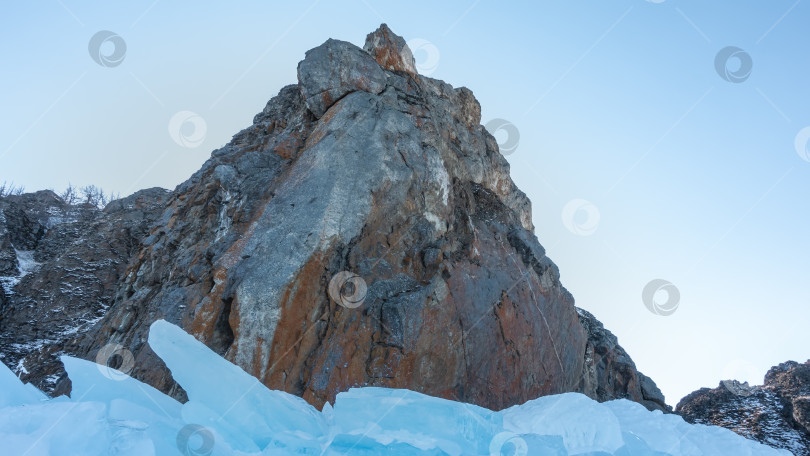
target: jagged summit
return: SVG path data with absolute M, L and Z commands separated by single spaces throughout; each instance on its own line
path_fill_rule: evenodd
M 298 83 L 282 88 L 248 127 L 211 155 L 202 168 L 168 195 L 155 195 L 148 204 L 133 207 L 148 225 L 131 227 L 123 216 L 97 218 L 94 242 L 73 242 L 25 277 L 3 308 L 0 332 L 26 340 L 23 350 L 8 346 L 5 360 L 24 377 L 53 392 L 46 379 L 56 381 L 58 393 L 70 390 L 56 356 L 65 353 L 95 360 L 107 345 L 132 355 L 129 374 L 183 400 L 184 393 L 146 343 L 149 325 L 160 318 L 176 324 L 271 388 L 290 392 L 319 407 L 353 386 L 378 386 L 401 388 L 500 409 L 548 394 L 581 391 L 597 399 L 628 398 L 661 410 L 666 404 L 653 383 L 641 375 L 612 338 L 588 317 L 579 316 L 555 266 L 533 234 L 530 200 L 514 185 L 494 137 L 481 126 L 481 107 L 469 89 L 455 88 L 440 80 L 416 76 L 413 56 L 404 41 L 384 25 L 368 36 L 364 48 L 333 39 L 307 52 L 298 66 Z M 61 305 L 79 306 L 55 292 L 37 305 L 50 319 L 32 320 L 17 316 L 27 299 L 59 289 L 80 290 L 85 302 L 94 303 L 94 321 L 73 333 L 44 333 L 46 326 L 59 324 Z M 64 259 L 119 237 L 126 240 L 100 286 L 73 284 Z M 104 265 L 103 250 L 95 249 L 93 263 Z
M 418 74 L 412 50 L 408 46 L 403 38 L 397 35 L 391 31 L 387 24 L 383 23 L 379 28 L 372 33 L 368 34 L 363 49 L 374 57 L 374 58 L 380 66 L 389 71 L 403 71 L 414 75 Z
M 362 91 L 378 95 L 387 87 L 390 72 L 402 71 L 418 78 L 413 54 L 403 38 L 393 33 L 386 24 L 382 24 L 376 31 L 368 34 L 363 50 L 348 42 L 330 39 L 322 45 L 307 52 L 306 57 L 298 66 L 298 79 L 302 95 L 309 110 L 318 118 L 333 104 L 348 93 Z

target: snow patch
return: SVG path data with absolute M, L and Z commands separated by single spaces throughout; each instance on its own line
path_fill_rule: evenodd
M 2 286 L 6 295 L 9 296 L 13 294 L 13 288 L 27 275 L 37 270 L 42 265 L 34 260 L 34 250 L 27 251 L 14 249 L 16 256 L 18 267 L 19 275 L 10 277 L 0 277 L 0 286 Z
M 24 363 L 24 359 L 20 359 L 17 364 L 15 368 L 15 372 L 16 372 L 18 376 L 28 374 L 29 372 L 25 366 Z
M 17 256 L 18 268 L 20 272 L 19 278 L 21 279 L 28 274 L 36 271 L 36 270 L 42 265 L 34 260 L 34 250 L 24 251 L 15 249 L 16 254 Z
M 426 212 L 425 215 L 426 220 L 433 224 L 436 230 L 440 233 L 445 232 L 445 224 L 443 220 L 439 217 L 431 212 Z
M 440 162 L 437 166 L 434 167 L 435 174 L 439 184 L 440 188 L 440 194 L 443 203 L 445 207 L 448 205 L 450 192 L 450 182 L 449 175 L 443 163 Z

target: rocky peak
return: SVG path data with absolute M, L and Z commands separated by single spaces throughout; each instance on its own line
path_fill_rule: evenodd
M 534 235 L 529 198 L 515 186 L 495 138 L 481 125 L 481 109 L 471 90 L 415 74 L 413 58 L 403 40 L 383 25 L 367 38 L 365 50 L 350 43 L 331 39 L 308 52 L 298 66 L 298 84 L 282 88 L 250 125 L 212 155 L 202 168 L 168 195 L 155 195 L 155 204 L 141 204 L 133 197 L 110 206 L 64 253 L 41 265 L 29 289 L 54 292 L 14 299 L 5 309 L 0 333 L 30 341 L 26 352 L 13 354 L 29 372 L 26 378 L 40 383 L 60 372 L 46 361 L 63 352 L 95 360 L 102 347 L 112 343 L 133 355 L 130 374 L 181 399 L 184 394 L 146 343 L 149 324 L 160 318 L 175 323 L 271 388 L 295 394 L 318 406 L 333 401 L 337 393 L 358 385 L 403 388 L 499 409 L 549 394 L 580 390 L 600 400 L 624 397 L 661 409 L 664 400 L 608 334 L 579 316 L 555 266 Z M 53 311 L 65 307 L 93 317 L 69 337 L 48 328 L 75 328 L 76 314 Z M 83 287 L 72 286 L 78 279 L 68 273 L 83 264 L 94 265 L 81 276 Z M 350 277 L 355 291 L 333 284 Z M 61 380 L 55 391 L 68 391 L 71 385 Z M 58 290 L 89 290 L 82 297 Z M 591 357 L 604 351 L 609 363 Z M 35 365 L 49 365 L 51 370 L 29 370 Z M 0 345 L 0 350 L 15 352 L 11 344 Z M 99 303 L 90 308 L 77 302 Z
M 707 424 L 725 427 L 746 437 L 774 447 L 789 450 L 796 456 L 810 456 L 810 360 L 804 363 L 789 361 L 773 367 L 766 374 L 763 385 L 753 386 L 733 380 L 724 380 L 715 389 L 703 388 L 686 396 L 677 404 L 676 412 L 692 423 Z
M 298 64 L 298 77 L 301 94 L 309 110 L 319 119 L 328 108 L 348 94 L 359 91 L 377 95 L 386 87 L 386 73 L 371 56 L 353 44 L 343 41 L 329 39 L 323 44 L 307 52 L 305 59 Z
M 374 57 L 380 66 L 389 71 L 402 71 L 410 74 L 416 76 L 417 72 L 414 57 L 411 50 L 408 46 L 403 38 L 393 33 L 386 24 L 382 24 L 379 28 L 372 33 L 368 34 L 363 49 Z

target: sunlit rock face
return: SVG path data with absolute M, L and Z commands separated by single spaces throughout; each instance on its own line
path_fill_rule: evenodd
M 93 359 L 105 344 L 119 344 L 134 355 L 130 374 L 181 400 L 186 395 L 146 343 L 149 324 L 160 318 L 175 323 L 270 388 L 292 393 L 319 407 L 350 387 L 373 386 L 408 389 L 498 410 L 545 395 L 579 390 L 599 400 L 630 398 L 650 408 L 663 408 L 663 399 L 645 397 L 642 391 L 658 391 L 644 384 L 631 363 L 602 363 L 592 352 L 602 334 L 586 331 L 556 268 L 533 233 L 530 202 L 509 177 L 509 167 L 495 140 L 481 125 L 481 107 L 470 90 L 416 74 L 413 56 L 404 41 L 384 25 L 367 37 L 364 48 L 333 39 L 310 51 L 298 65 L 298 84 L 283 87 L 249 126 L 211 156 L 201 169 L 168 196 L 125 266 L 98 324 L 54 350 Z M 337 287 L 330 297 L 330 280 L 344 270 L 361 282 L 363 294 L 349 305 L 340 302 L 342 291 L 356 299 L 358 291 Z M 56 390 L 67 391 L 71 384 L 63 379 Z M 613 366 L 632 371 L 613 376 Z

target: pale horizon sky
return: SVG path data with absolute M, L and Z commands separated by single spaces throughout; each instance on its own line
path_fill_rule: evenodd
M 795 0 L 702 2 L 697 0 L 534 1 L 508 3 L 480 0 L 445 2 L 410 1 L 407 7 L 362 1 L 278 3 L 256 1 L 206 5 L 188 0 L 154 0 L 107 4 L 41 0 L 7 5 L 0 22 L 2 77 L 0 125 L 0 180 L 26 186 L 26 191 L 92 184 L 123 195 L 154 185 L 171 189 L 192 175 L 211 154 L 247 125 L 281 87 L 296 82 L 296 66 L 306 51 L 333 37 L 362 46 L 365 36 L 383 22 L 414 45 L 421 72 L 472 90 L 482 105 L 482 123 L 505 118 L 519 131 L 518 147 L 508 156 L 514 181 L 531 198 L 537 238 L 560 268 L 562 280 L 580 306 L 590 311 L 616 335 L 640 369 L 657 383 L 671 405 L 690 392 L 730 377 L 760 385 L 767 368 L 787 360 L 804 361 L 810 358 L 809 222 L 810 168 L 810 90 L 806 52 L 810 3 Z M 657 315 L 646 307 L 641 292 L 655 278 L 671 283 L 681 297 L 672 315 Z M 102 46 L 91 58 L 94 35 Z M 116 49 L 123 59 L 103 60 Z

